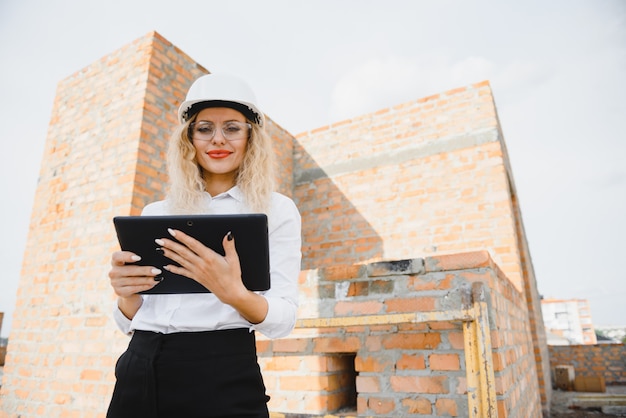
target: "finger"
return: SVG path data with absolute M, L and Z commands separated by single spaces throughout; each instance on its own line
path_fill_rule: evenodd
M 196 239 L 189 235 L 179 230 L 175 230 L 168 227 L 168 231 L 172 237 L 173 237 L 196 254 L 200 255 L 208 249 L 205 245 Z
M 225 253 L 225 257 L 230 260 L 238 260 L 238 255 L 236 250 L 234 236 L 230 230 L 223 239 L 222 245 L 224 249 Z
M 198 265 L 203 260 L 210 260 L 218 254 L 199 241 L 181 231 L 177 230 L 168 229 L 168 231 L 177 241 L 164 238 L 155 240 L 156 244 L 161 246 L 164 256 L 184 267 L 190 268 L 194 265 Z
M 114 266 L 121 266 L 127 264 L 131 264 L 141 260 L 141 257 L 131 252 L 127 251 L 117 251 L 112 254 L 111 264 Z
M 137 293 L 151 289 L 160 283 L 162 276 L 144 276 L 142 277 L 128 277 L 116 278 L 111 280 L 111 285 L 113 288 L 115 293 L 119 296 L 125 297 Z
M 164 238 L 159 238 L 155 239 L 155 243 L 160 246 L 164 250 L 170 250 L 179 254 L 183 254 L 187 252 L 191 253 L 192 251 L 186 243 L 194 239 L 188 236 L 182 236 L 182 232 L 178 231 L 178 235 L 176 237 L 178 242 L 170 239 Z M 177 238 L 181 235 L 182 240 Z
M 171 273 L 193 279 L 193 273 L 189 270 L 181 266 L 171 264 L 163 267 L 166 270 Z
M 193 264 L 200 257 L 189 249 L 183 245 L 170 240 L 164 239 L 156 239 L 155 241 L 157 245 L 160 245 L 160 249 L 164 257 L 169 259 L 182 266 Z
M 127 297 L 134 294 L 152 289 L 160 283 L 150 279 L 143 282 L 134 281 L 130 283 L 123 286 L 118 286 L 114 287 L 114 290 L 117 295 L 123 297 Z
M 152 278 L 161 275 L 162 271 L 156 267 L 148 266 L 126 265 L 120 266 L 115 266 L 109 271 L 109 276 L 112 280 L 116 279 L 127 278 L 135 278 L 150 277 Z
M 153 276 L 129 277 L 122 277 L 112 280 L 114 287 L 141 286 L 148 285 L 152 285 L 159 282 L 163 280 L 163 274 Z

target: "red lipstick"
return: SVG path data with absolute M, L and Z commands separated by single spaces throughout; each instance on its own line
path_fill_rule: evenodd
M 211 158 L 214 158 L 218 159 L 225 158 L 229 156 L 230 156 L 231 152 L 227 150 L 212 150 L 207 153 Z

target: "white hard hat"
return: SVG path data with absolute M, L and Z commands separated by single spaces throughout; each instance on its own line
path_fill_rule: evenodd
M 210 107 L 226 107 L 234 109 L 240 112 L 247 118 L 262 127 L 265 121 L 264 115 L 256 105 L 256 98 L 252 90 L 249 85 L 239 78 L 231 75 L 219 74 L 207 74 L 195 80 L 189 89 L 185 100 L 180 106 L 178 112 L 179 123 L 184 123 L 201 110 Z

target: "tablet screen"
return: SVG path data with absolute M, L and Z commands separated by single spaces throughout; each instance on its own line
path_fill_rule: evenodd
M 158 238 L 173 239 L 167 231 L 168 228 L 180 230 L 193 237 L 218 253 L 224 255 L 222 240 L 230 230 L 235 238 L 235 246 L 240 260 L 243 283 L 251 291 L 263 291 L 269 289 L 270 283 L 269 251 L 267 217 L 265 214 L 230 214 L 228 215 L 185 215 L 163 216 L 117 216 L 113 220 L 121 250 L 133 252 L 143 258 L 136 264 L 153 266 L 162 270 L 163 279 L 156 287 L 141 293 L 154 294 L 193 293 L 205 293 L 210 291 L 194 280 L 164 270 L 162 266 L 176 263 L 165 257 L 157 250 L 158 246 L 154 240 Z

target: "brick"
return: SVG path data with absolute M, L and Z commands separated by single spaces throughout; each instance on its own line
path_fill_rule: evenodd
M 355 359 L 355 370 L 358 372 L 382 372 L 391 370 L 393 365 L 393 361 L 389 358 L 385 357 L 381 358 L 372 356 L 366 357 L 357 356 Z
M 383 309 L 384 305 L 377 301 L 365 301 L 361 302 L 345 301 L 339 301 L 335 306 L 335 316 L 347 316 L 370 315 L 376 314 L 383 313 Z
M 361 344 L 359 339 L 356 337 L 344 337 L 340 338 L 324 337 L 318 337 L 314 342 L 314 352 L 319 353 L 348 353 L 357 352 Z
M 383 347 L 383 337 L 380 335 L 371 335 L 366 338 L 364 346 L 367 351 L 372 353 L 380 351 Z
M 428 415 L 432 414 L 432 405 L 430 401 L 425 398 L 419 397 L 416 399 L 406 399 L 402 400 L 402 405 L 406 407 L 409 413 L 414 414 Z
M 408 393 L 442 394 L 448 393 L 448 390 L 446 386 L 448 378 L 445 376 L 390 376 L 390 383 L 393 390 L 397 392 Z
M 439 276 L 428 275 L 422 276 L 413 276 L 409 281 L 409 287 L 414 290 L 418 291 L 439 290 L 444 290 L 451 289 L 452 287 L 455 276 L 451 274 L 448 274 L 443 277 Z
M 359 375 L 356 379 L 356 388 L 358 393 L 376 393 L 380 392 L 381 388 L 379 378 L 375 376 L 365 376 Z
M 103 375 L 102 371 L 96 370 L 83 370 L 80 376 L 81 380 L 94 380 L 98 381 L 102 379 Z
M 458 416 L 457 408 L 457 404 L 455 400 L 451 399 L 440 398 L 435 401 L 435 407 L 437 415 L 442 416 Z
M 379 398 L 369 398 L 368 401 L 368 406 L 370 410 L 377 414 L 387 414 L 395 410 L 395 403 L 393 399 Z
M 422 370 L 426 368 L 426 365 L 424 355 L 417 355 L 403 354 L 396 364 L 396 368 L 399 370 Z
M 437 333 L 416 333 L 412 334 L 405 334 L 391 335 L 384 339 L 382 344 L 385 349 L 403 349 L 407 350 L 424 349 L 436 349 L 439 345 L 441 341 L 441 336 Z
M 347 295 L 348 297 L 359 296 L 368 296 L 369 294 L 369 290 L 370 284 L 367 282 L 352 282 L 354 283 L 350 283 Z
M 448 370 L 446 371 L 459 370 L 460 368 L 460 362 L 458 354 L 431 354 L 429 357 L 429 365 L 431 370 Z
M 473 252 L 461 254 L 443 255 L 425 258 L 425 269 L 427 272 L 442 271 L 447 271 L 463 269 L 467 269 L 485 267 L 489 267 L 492 263 L 490 255 L 487 251 L 480 251 L 476 252 Z
M 338 389 L 340 381 L 333 375 L 321 375 L 315 376 L 306 375 L 302 376 L 283 376 L 279 377 L 281 388 L 297 388 L 301 391 L 333 391 Z
M 268 351 L 271 347 L 271 342 L 267 340 L 263 341 L 258 339 L 256 341 L 256 349 L 258 354 Z
M 338 280 L 343 280 L 357 278 L 362 277 L 365 273 L 365 267 L 358 265 L 339 265 L 333 266 L 326 267 L 320 270 L 320 276 L 325 280 L 333 281 Z
M 413 274 L 420 273 L 424 271 L 423 259 L 408 259 L 406 260 L 379 262 L 372 263 L 367 266 L 367 273 L 369 277 L 389 276 L 396 275 Z
M 299 357 L 290 357 L 282 356 L 280 357 L 273 357 L 266 360 L 264 364 L 264 370 L 271 371 L 299 370 L 302 363 L 303 359 Z
M 431 311 L 435 310 L 436 304 L 436 299 L 433 297 L 414 297 L 412 298 L 395 298 L 386 300 L 384 304 L 387 308 L 387 313 L 400 313 L 424 311 Z
M 308 341 L 304 339 L 280 339 L 282 340 L 277 340 L 273 342 L 273 348 L 275 352 L 295 353 L 304 351 L 308 345 Z
M 393 281 L 389 280 L 372 280 L 369 284 L 369 293 L 374 294 L 392 294 L 394 288 Z

